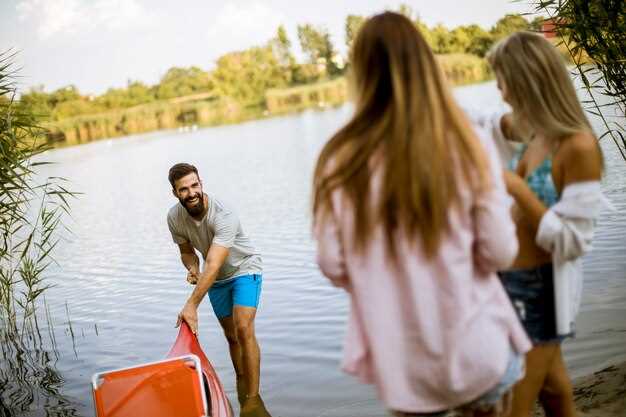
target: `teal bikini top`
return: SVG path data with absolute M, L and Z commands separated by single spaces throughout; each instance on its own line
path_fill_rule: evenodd
M 557 190 L 552 177 L 552 157 L 548 156 L 536 169 L 527 176 L 526 181 L 530 188 L 547 207 L 550 207 L 556 203 L 559 198 Z M 516 170 L 520 160 L 525 151 L 527 146 L 523 145 L 515 153 L 509 164 L 509 168 L 514 171 Z

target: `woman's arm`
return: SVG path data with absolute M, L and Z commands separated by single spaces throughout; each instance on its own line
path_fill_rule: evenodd
M 527 224 L 532 230 L 533 234 L 535 234 L 542 218 L 548 209 L 544 204 L 535 194 L 521 176 L 516 173 L 509 170 L 505 170 L 504 175 L 505 182 L 508 193 L 512 196 L 520 211 L 522 212 Z
M 346 288 L 349 286 L 349 282 L 345 265 L 345 261 L 343 248 L 339 232 L 339 228 L 331 208 L 327 210 L 324 214 L 317 213 L 314 222 L 314 234 L 317 241 L 317 262 L 323 274 L 328 277 L 332 284 L 339 287 Z
M 507 194 L 502 176 L 502 168 L 495 145 L 490 139 L 481 137 L 489 163 L 491 186 L 476 196 L 472 212 L 475 238 L 474 251 L 475 262 L 477 267 L 485 273 L 508 268 L 514 260 L 518 250 L 518 243 L 514 224 L 511 217 L 511 210 L 512 200 Z

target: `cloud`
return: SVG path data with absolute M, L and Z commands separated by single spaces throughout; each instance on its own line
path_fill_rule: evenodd
M 278 26 L 286 20 L 284 14 L 271 8 L 267 4 L 257 1 L 251 2 L 226 2 L 216 14 L 213 22 L 210 26 L 207 35 L 210 42 L 214 42 L 211 49 L 220 53 L 237 50 L 264 43 L 275 35 Z
M 149 21 L 152 16 L 135 0 L 95 0 L 91 1 L 71 0 L 20 0 L 16 7 L 19 19 L 23 21 L 30 20 L 37 28 L 37 35 L 41 38 L 46 39 L 56 35 L 82 33 L 93 30 L 118 30 L 141 25 Z

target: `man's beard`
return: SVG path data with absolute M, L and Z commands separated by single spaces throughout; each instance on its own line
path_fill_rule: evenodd
M 196 217 L 203 213 L 204 209 L 204 202 L 203 193 L 199 193 L 189 196 L 185 199 L 178 198 L 181 204 L 192 217 Z M 198 202 L 194 205 L 190 206 L 188 202 L 198 196 Z

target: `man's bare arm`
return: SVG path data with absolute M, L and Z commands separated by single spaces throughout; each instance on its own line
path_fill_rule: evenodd
M 219 270 L 224 263 L 229 253 L 229 249 L 213 243 L 209 249 L 206 261 L 204 265 L 204 269 L 200 275 L 197 284 L 188 301 L 188 303 L 192 303 L 197 308 L 215 280 L 218 274 Z
M 187 243 L 179 244 L 179 247 L 181 256 L 181 260 L 186 269 L 190 272 L 195 274 L 199 274 L 199 259 L 197 255 L 194 250 L 193 246 L 188 242 Z
M 199 275 L 197 284 L 178 317 L 177 326 L 179 326 L 183 320 L 189 325 L 193 333 L 197 335 L 198 325 L 197 309 L 202 300 L 215 281 L 219 270 L 225 261 L 230 249 L 215 244 L 210 247 L 204 266 L 204 270 Z

